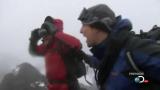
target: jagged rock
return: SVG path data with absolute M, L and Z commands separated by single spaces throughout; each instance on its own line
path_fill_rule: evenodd
M 46 85 L 47 82 L 45 78 L 36 68 L 31 65 L 27 63 L 23 63 L 19 65 L 10 73 L 6 74 L 2 80 L 1 84 L 0 85 L 0 90 L 47 90 Z

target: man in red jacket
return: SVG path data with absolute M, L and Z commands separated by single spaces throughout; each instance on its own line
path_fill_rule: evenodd
M 71 66 L 75 63 L 73 63 L 72 58 L 75 56 L 72 56 L 74 51 L 74 54 L 79 52 L 81 49 L 81 44 L 79 40 L 70 35 L 63 33 L 63 21 L 59 19 L 53 19 L 51 16 L 46 17 L 45 21 L 42 25 L 40 29 L 36 29 L 32 31 L 31 35 L 30 42 L 29 50 L 31 55 L 45 56 L 46 75 L 48 80 L 48 89 L 51 90 L 78 90 L 79 88 L 78 81 L 76 76 L 74 72 L 75 72 L 74 67 Z M 42 44 L 39 45 L 37 44 L 38 42 L 42 37 Z

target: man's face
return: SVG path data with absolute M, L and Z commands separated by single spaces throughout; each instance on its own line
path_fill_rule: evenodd
M 82 33 L 85 38 L 86 36 L 87 41 L 86 39 L 86 42 L 89 48 L 90 47 L 91 47 L 97 44 L 97 37 L 96 37 L 98 30 L 95 29 L 90 27 L 89 25 L 82 25 L 82 27 L 80 31 L 80 33 Z

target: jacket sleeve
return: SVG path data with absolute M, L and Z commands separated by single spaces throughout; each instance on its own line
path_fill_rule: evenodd
M 46 51 L 45 46 L 43 44 L 39 45 L 37 45 L 38 40 L 36 41 L 35 41 L 31 39 L 30 41 L 29 48 L 29 53 L 34 56 L 43 56 Z
M 70 48 L 80 50 L 82 47 L 81 42 L 76 38 L 72 36 L 62 32 L 58 32 L 55 34 L 55 38 L 60 41 L 64 44 L 68 46 Z
M 132 57 L 135 63 L 138 67 L 139 69 L 143 71 L 146 76 L 156 81 L 160 82 L 160 76 L 159 78 L 160 74 L 160 45 L 157 44 L 151 40 L 143 39 L 145 40 L 140 39 L 136 39 L 136 44 L 135 42 L 131 43 L 133 48 L 131 50 Z
M 67 45 L 69 47 L 78 53 L 79 51 L 80 53 L 82 48 L 81 42 L 76 38 L 72 36 L 62 32 L 57 32 L 59 33 L 56 33 L 55 37 L 60 41 L 61 41 Z M 84 53 L 83 54 L 81 53 L 82 55 L 82 57 L 84 57 L 86 63 L 88 63 L 91 67 L 96 68 L 98 66 L 99 62 L 99 61 L 96 57 L 89 55 L 88 55 Z

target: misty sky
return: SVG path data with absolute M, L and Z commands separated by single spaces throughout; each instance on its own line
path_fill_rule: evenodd
M 87 48 L 85 43 L 85 39 L 79 32 L 81 25 L 81 24 L 77 19 L 83 7 L 89 7 L 96 4 L 103 3 L 107 4 L 108 5 L 115 11 L 116 15 L 122 15 L 123 18 L 128 18 L 132 21 L 133 25 L 133 30 L 139 33 L 139 29 L 149 30 L 154 24 L 160 25 L 160 1 L 158 0 L 0 0 L 0 77 L 2 73 L 3 72 L 8 71 L 16 65 L 21 63 L 24 62 L 29 62 L 33 65 L 42 70 L 44 67 L 43 59 L 30 56 L 28 52 L 28 48 L 30 33 L 34 28 L 38 28 L 42 24 L 45 17 L 49 15 L 56 18 L 60 18 L 64 20 L 64 32 L 65 32 L 74 36 L 80 39 L 83 45 L 83 49 L 87 52 L 89 52 Z

